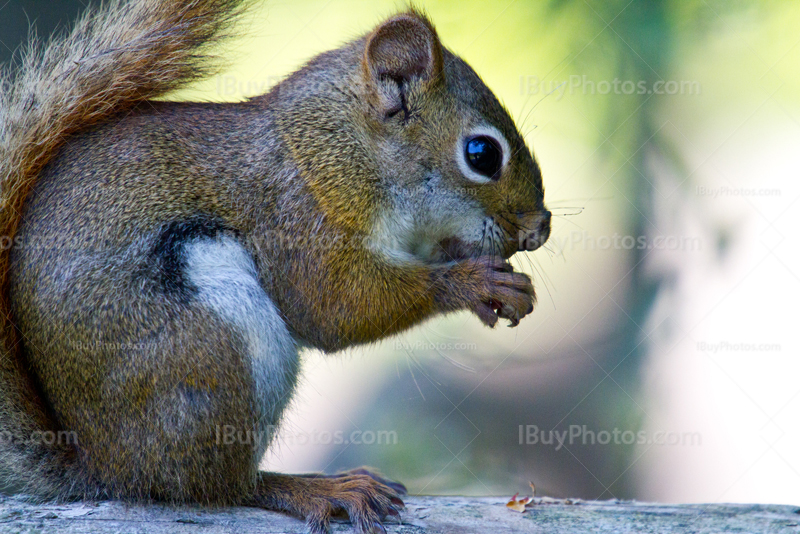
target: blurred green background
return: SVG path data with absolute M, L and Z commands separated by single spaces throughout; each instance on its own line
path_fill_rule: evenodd
M 800 291 L 796 236 L 800 170 L 800 4 L 795 1 L 502 0 L 497 2 L 418 1 L 435 23 L 443 43 L 473 66 L 513 114 L 544 170 L 547 203 L 556 216 L 547 249 L 515 257 L 515 266 L 532 274 L 539 293 L 539 309 L 516 329 L 487 330 L 466 313 L 438 319 L 380 344 L 334 356 L 306 353 L 303 382 L 281 437 L 265 459 L 264 467 L 288 471 L 334 471 L 367 463 L 406 483 L 412 493 L 512 494 L 535 482 L 538 494 L 587 498 L 628 498 L 669 501 L 735 501 L 800 503 L 800 395 L 796 304 Z M 308 59 L 365 32 L 404 5 L 393 1 L 297 0 L 259 4 L 240 28 L 241 37 L 219 52 L 230 60 L 224 73 L 173 98 L 233 102 L 265 91 Z M 5 62 L 25 39 L 30 22 L 45 36 L 77 16 L 84 2 L 9 1 L 0 11 L 0 55 Z

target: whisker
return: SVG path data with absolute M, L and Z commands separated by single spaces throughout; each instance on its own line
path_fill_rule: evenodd
M 582 214 L 585 208 L 581 207 L 565 208 L 559 208 L 555 207 L 550 209 L 551 213 L 555 216 L 572 216 Z M 572 210 L 572 212 L 562 213 L 552 213 L 556 210 Z
M 572 203 L 577 202 L 583 204 L 590 202 L 608 200 L 612 200 L 614 199 L 613 195 L 608 197 L 601 197 L 579 198 L 570 199 L 552 200 L 547 201 L 548 206 L 551 206 L 566 203 Z
M 562 215 L 555 215 L 552 217 L 556 217 L 572 224 L 578 228 L 583 229 L 578 223 L 567 218 L 566 217 L 568 216 Z
M 525 257 L 531 269 L 531 273 L 536 275 L 541 280 L 542 284 L 547 292 L 549 299 L 550 299 L 554 309 L 556 309 L 556 305 L 554 300 L 550 286 L 554 287 L 552 281 L 549 277 L 544 274 L 544 269 L 536 266 L 533 261 L 533 258 L 528 254 L 524 254 Z
M 411 358 L 414 363 L 421 373 L 430 381 L 435 385 L 442 386 L 442 383 L 434 378 L 426 371 L 424 367 L 418 359 L 411 353 Z
M 424 402 L 426 400 L 424 395 L 421 389 L 411 366 L 411 363 L 410 356 L 406 350 L 407 353 L 406 362 L 408 366 L 413 381 L 420 394 L 420 395 Z
M 516 230 L 520 230 L 521 229 L 527 231 L 525 232 L 529 231 L 529 230 L 519 223 L 514 223 L 502 215 L 498 214 L 498 215 L 501 219 L 512 227 Z
M 551 292 L 556 292 L 556 287 L 551 278 L 547 273 L 547 272 L 541 264 L 539 264 L 536 258 L 531 258 L 531 261 L 535 263 L 538 266 L 536 270 L 540 272 L 540 275 L 546 283 L 546 287 L 549 293 Z M 556 307 L 555 302 L 553 301 L 554 310 Z M 553 300 L 551 293 L 551 300 Z
M 458 368 L 468 372 L 475 373 L 475 369 L 471 367 L 461 363 L 449 356 L 445 354 L 437 348 L 435 343 L 431 342 L 430 338 L 423 334 L 423 337 L 429 342 L 431 346 L 438 355 L 450 363 Z
M 566 84 L 566 82 L 563 82 L 544 95 L 541 99 L 534 104 L 534 105 L 528 112 L 521 123 L 523 127 L 526 122 L 531 113 L 532 113 L 539 104 L 551 95 L 556 91 Z

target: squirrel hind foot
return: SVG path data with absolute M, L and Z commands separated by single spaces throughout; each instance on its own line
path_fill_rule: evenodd
M 286 475 L 274 473 L 261 473 L 257 488 L 254 504 L 267 509 L 285 512 L 305 519 L 310 532 L 314 534 L 328 534 L 330 519 L 347 516 L 360 534 L 366 533 L 385 532 L 383 521 L 389 516 L 398 517 L 405 506 L 397 492 L 373 478 L 372 474 L 311 475 Z

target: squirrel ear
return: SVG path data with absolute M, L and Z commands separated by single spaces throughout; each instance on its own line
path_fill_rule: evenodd
M 401 98 L 404 84 L 415 79 L 434 84 L 442 82 L 443 56 L 442 48 L 435 30 L 429 20 L 419 13 L 412 11 L 391 18 L 376 28 L 368 37 L 364 61 L 365 73 L 372 81 L 378 90 L 380 100 L 390 108 L 397 108 L 397 102 L 387 102 L 387 100 L 397 100 Z M 395 95 L 388 94 L 383 85 L 388 83 L 394 86 L 390 92 Z

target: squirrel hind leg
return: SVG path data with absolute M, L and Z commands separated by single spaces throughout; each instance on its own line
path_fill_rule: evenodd
M 103 420 L 101 413 L 93 413 L 94 423 L 86 431 L 94 433 L 86 463 L 109 489 L 110 496 L 130 500 L 153 498 L 160 501 L 232 505 L 252 499 L 259 461 L 274 434 L 261 409 L 259 395 L 252 372 L 247 338 L 240 328 L 203 301 L 205 286 L 200 286 L 196 298 L 169 311 L 169 317 L 157 335 L 135 355 L 140 364 L 134 374 L 117 373 L 119 380 L 110 391 L 108 403 L 113 409 L 114 417 Z M 217 305 L 234 306 L 231 301 L 218 296 Z M 123 353 L 114 359 L 124 365 Z M 105 383 L 115 382 L 112 375 Z
M 151 285 L 118 282 L 128 279 L 123 269 L 100 273 L 107 277 L 94 284 L 85 301 L 72 302 L 68 310 L 44 306 L 48 324 L 62 335 L 35 337 L 38 368 L 43 368 L 63 354 L 62 365 L 75 365 L 63 372 L 40 374 L 43 385 L 60 393 L 51 399 L 61 425 L 77 436 L 75 469 L 60 459 L 45 462 L 60 493 L 74 483 L 81 498 L 98 496 L 134 500 L 154 498 L 161 501 L 237 504 L 253 498 L 258 465 L 294 388 L 298 366 L 298 350 L 272 301 L 260 286 L 252 258 L 233 236 L 207 226 L 192 224 L 165 229 L 170 235 L 156 237 L 151 245 L 137 250 L 146 264 L 160 268 L 142 272 L 138 262 L 131 262 L 131 280 L 159 272 L 167 278 L 156 278 Z M 116 303 L 107 307 L 106 321 L 80 330 L 71 325 L 84 309 L 94 310 L 96 301 Z M 91 379 L 75 391 L 60 387 L 65 375 L 79 375 L 86 362 L 105 361 L 90 373 Z M 72 279 L 57 279 L 62 287 L 79 286 L 88 274 L 76 268 L 67 270 Z M 44 457 L 35 451 L 22 451 L 32 464 Z M 47 472 L 29 485 L 48 484 Z M 15 457 L 7 456 L 12 465 L 24 465 Z M 110 343 L 86 342 L 111 337 Z M 165 285 L 167 279 L 180 283 Z M 118 257 L 130 258 L 127 251 Z
M 215 313 L 240 334 L 244 343 L 252 375 L 258 422 L 258 445 L 256 455 L 262 456 L 273 437 L 281 416 L 293 394 L 299 371 L 299 347 L 289 331 L 277 308 L 261 286 L 253 259 L 240 243 L 231 236 L 221 235 L 213 238 L 196 240 L 187 245 L 185 251 L 186 264 L 185 268 L 186 278 L 196 291 L 196 301 Z
M 108 408 L 115 416 L 105 419 L 101 413 L 93 413 L 93 423 L 83 429 L 92 433 L 91 443 L 87 443 L 86 467 L 109 489 L 110 496 L 130 500 L 153 498 L 161 501 L 212 504 L 239 504 L 252 498 L 258 465 L 270 440 L 281 407 L 269 406 L 274 412 L 265 412 L 264 403 L 272 400 L 260 398 L 251 354 L 252 346 L 241 324 L 236 324 L 232 317 L 219 313 L 217 309 L 249 305 L 241 287 L 248 288 L 238 270 L 229 271 L 230 264 L 223 262 L 205 274 L 211 278 L 233 277 L 226 284 L 240 287 L 231 290 L 240 302 L 219 293 L 206 294 L 214 286 L 188 269 L 187 283 L 196 284 L 196 296 L 188 303 L 178 304 L 165 315 L 166 319 L 156 336 L 143 344 L 136 355 L 137 370 L 134 374 L 115 373 L 105 381 L 109 386 Z M 113 359 L 123 365 L 131 360 L 131 354 L 122 351 Z M 212 242 L 211 250 L 217 252 L 217 261 L 226 259 Z M 186 250 L 191 266 L 193 251 Z

